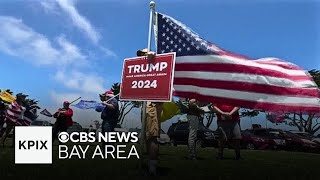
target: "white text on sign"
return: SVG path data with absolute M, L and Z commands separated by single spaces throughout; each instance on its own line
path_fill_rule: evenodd
M 142 88 L 146 89 L 153 88 L 157 88 L 157 80 L 153 80 L 152 82 L 148 80 L 144 81 L 133 81 L 132 84 L 132 88 L 137 89 L 135 88 L 140 88 L 138 89 Z
M 130 73 L 142 73 L 156 71 L 156 72 L 158 71 L 162 71 L 168 67 L 168 66 L 167 62 L 158 62 L 160 63 L 152 64 L 148 64 L 134 65 L 130 65 L 128 66 L 129 72 Z

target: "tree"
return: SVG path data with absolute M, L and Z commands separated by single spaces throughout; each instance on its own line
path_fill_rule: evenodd
M 119 107 L 120 115 L 118 119 L 118 123 L 119 121 L 122 126 L 124 119 L 129 112 L 134 108 L 138 108 L 141 107 L 142 103 L 141 102 L 133 101 L 119 101 Z M 111 89 L 115 95 L 119 94 L 120 92 L 120 83 L 114 83 Z M 115 97 L 119 100 L 119 96 Z
M 320 117 L 320 112 L 318 113 L 311 113 L 305 114 L 301 112 L 295 112 L 297 113 L 290 114 L 286 114 L 285 118 L 293 123 L 299 130 L 300 131 L 309 132 L 307 133 L 315 134 L 319 129 L 320 131 L 320 122 L 318 122 L 318 121 Z M 310 70 L 309 73 L 312 77 L 314 81 L 319 88 L 320 84 L 320 70 L 318 70 L 312 69 L 314 70 Z
M 320 124 L 319 120 L 320 116 L 320 111 L 317 115 L 317 113 L 308 113 L 308 114 L 301 112 L 297 112 L 295 113 L 289 113 L 285 114 L 285 119 L 291 122 L 292 123 L 288 123 L 289 125 L 292 124 L 297 127 L 300 131 L 307 132 L 313 134 L 320 130 Z M 318 87 L 320 86 L 320 70 L 316 70 L 315 69 L 308 71 L 310 75 L 311 76 Z M 257 116 L 260 112 L 264 111 L 250 110 L 245 110 L 241 112 L 242 117 L 252 117 Z

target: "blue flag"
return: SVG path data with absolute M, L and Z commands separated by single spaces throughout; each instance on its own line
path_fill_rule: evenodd
M 78 108 L 81 109 L 96 109 L 98 107 L 104 107 L 102 104 L 95 101 L 80 100 L 76 105 L 73 105 L 73 106 Z

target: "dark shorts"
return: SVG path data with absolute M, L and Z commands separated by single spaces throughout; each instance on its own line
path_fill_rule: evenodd
M 241 139 L 241 132 L 239 122 L 227 121 L 218 121 L 217 123 L 218 125 L 219 137 L 225 139 Z

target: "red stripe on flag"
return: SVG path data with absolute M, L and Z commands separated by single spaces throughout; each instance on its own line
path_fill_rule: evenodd
M 206 102 L 219 103 L 226 104 L 243 108 L 271 111 L 278 111 L 280 110 L 284 112 L 310 112 L 319 113 L 320 111 L 320 107 L 318 106 L 302 106 L 301 104 L 293 105 L 284 104 L 280 103 L 275 103 L 257 102 L 235 99 L 224 98 L 213 96 L 204 96 L 196 93 L 188 92 L 182 92 L 176 91 L 177 96 L 180 97 L 194 98 L 198 100 Z
M 295 97 L 314 97 L 318 98 L 320 97 L 320 93 L 318 89 L 312 88 L 291 88 L 268 85 L 259 84 L 242 82 L 222 81 L 218 80 L 208 80 L 189 78 L 175 78 L 174 80 L 174 84 L 177 85 L 191 85 L 199 87 L 210 88 L 241 91 L 248 92 L 262 93 L 276 95 L 285 95 Z
M 267 76 L 272 77 L 283 78 L 294 81 L 296 81 L 313 80 L 307 75 L 289 75 L 281 72 L 263 68 L 234 64 L 220 64 L 200 63 L 196 63 L 198 64 L 192 63 L 186 63 L 180 64 L 180 63 L 175 65 L 175 71 L 198 71 L 207 72 L 234 73 L 238 73 L 249 74 Z

